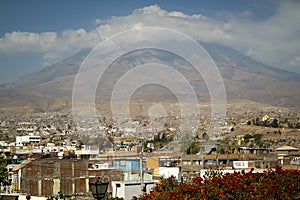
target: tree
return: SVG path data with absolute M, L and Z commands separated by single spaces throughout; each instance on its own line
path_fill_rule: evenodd
M 193 141 L 190 146 L 187 150 L 186 153 L 189 154 L 197 154 L 200 150 L 200 148 L 198 144 L 194 141 Z
M 278 128 L 279 127 L 279 123 L 278 119 L 274 119 L 270 125 L 270 126 L 274 128 Z
M 162 142 L 166 142 L 166 135 L 164 131 L 161 136 L 161 140 Z
M 184 133 L 180 140 L 180 148 L 181 152 L 186 152 L 192 143 L 193 142 L 193 138 L 191 134 L 187 132 L 185 133 Z
M 206 132 L 202 134 L 202 139 L 206 141 L 210 140 L 209 139 L 209 137 L 207 133 Z
M 7 167 L 7 161 L 3 159 L 0 159 L 0 183 L 4 184 L 2 185 L 7 185 L 8 183 L 7 179 L 8 175 L 8 171 L 6 167 Z
M 80 139 L 80 140 L 83 146 L 84 145 L 85 145 L 89 143 L 90 139 L 90 135 L 82 135 Z
M 256 125 L 259 126 L 260 119 L 257 117 L 255 123 L 256 121 Z
M 257 141 L 261 140 L 262 136 L 262 134 L 254 134 L 255 141 Z

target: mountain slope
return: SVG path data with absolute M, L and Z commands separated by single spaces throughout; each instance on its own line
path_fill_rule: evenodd
M 212 44 L 207 45 L 205 43 L 204 46 L 216 63 L 223 77 L 226 88 L 226 92 L 229 98 L 240 98 L 280 106 L 295 107 L 299 108 L 300 92 L 298 88 L 300 87 L 300 75 L 291 72 L 268 66 L 240 53 L 234 49 Z
M 250 100 L 269 104 L 299 108 L 300 94 L 300 75 L 268 66 L 254 60 L 240 53 L 234 49 L 214 44 L 202 44 L 213 59 L 218 67 L 223 77 L 228 98 L 233 99 L 237 98 Z M 0 91 L 1 97 L 5 97 L 18 99 L 35 98 L 46 98 L 71 97 L 74 80 L 77 72 L 83 60 L 88 54 L 90 50 L 86 49 L 63 61 L 48 67 L 41 71 L 27 75 L 13 82 L 6 84 L 0 86 Z M 152 62 L 165 64 L 173 67 L 183 75 L 190 81 L 199 97 L 208 98 L 208 93 L 204 82 L 196 71 L 186 62 L 167 52 L 152 50 L 144 50 L 132 53 L 124 56 L 113 63 L 105 73 L 105 77 L 102 80 L 101 87 L 99 87 L 97 93 L 104 94 L 109 97 L 115 84 L 120 78 L 125 73 L 135 66 L 140 64 Z M 166 100 L 172 99 L 174 96 L 164 88 L 150 87 L 146 87 L 138 96 L 142 96 L 146 97 L 153 96 L 154 91 L 157 96 Z
M 300 81 L 300 75 L 284 70 L 268 66 L 253 59 L 247 56 L 242 54 L 236 50 L 226 47 L 220 45 L 212 44 L 202 44 L 206 50 L 210 55 L 219 67 L 226 67 L 226 73 L 221 75 L 225 78 L 231 79 L 232 77 L 230 73 L 234 69 L 239 69 L 247 72 L 270 77 L 277 79 L 281 81 L 287 81 L 289 80 Z
M 57 97 L 70 95 L 70 89 L 72 89 L 74 76 L 77 72 L 82 62 L 87 55 L 90 51 L 90 49 L 86 49 L 77 53 L 73 56 L 55 64 L 48 67 L 40 71 L 29 74 L 22 77 L 17 80 L 0 86 L 0 91 L 3 96 L 18 98 L 25 98 L 41 96 L 42 97 Z

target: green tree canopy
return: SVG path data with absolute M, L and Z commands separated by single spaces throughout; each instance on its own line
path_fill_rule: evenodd
M 5 186 L 7 183 L 8 171 L 6 167 L 7 167 L 7 161 L 4 159 L 0 159 L 0 183 L 4 184 Z

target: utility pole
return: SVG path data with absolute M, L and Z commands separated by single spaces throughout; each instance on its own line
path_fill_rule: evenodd
M 204 168 L 204 148 L 203 143 L 200 148 L 201 150 L 201 164 L 203 170 Z
M 140 155 L 140 176 L 141 190 L 141 194 L 145 193 L 144 192 L 144 180 L 143 173 L 144 175 L 143 170 L 143 153 L 144 147 L 143 143 L 144 145 L 144 141 L 142 138 L 141 145 L 142 145 Z

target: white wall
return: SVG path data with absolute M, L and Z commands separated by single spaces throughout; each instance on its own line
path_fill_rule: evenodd
M 24 136 L 16 136 L 16 143 L 18 144 L 22 144 L 22 142 L 40 142 L 40 136 L 36 136 L 31 134 Z
M 159 176 L 164 178 L 168 178 L 172 176 L 176 177 L 178 180 L 179 176 L 179 168 L 177 167 L 159 167 Z
M 126 200 L 131 200 L 133 196 L 139 197 L 141 194 L 141 187 L 139 182 L 132 182 L 116 181 L 112 181 L 112 195 L 114 198 L 119 197 L 119 198 L 123 198 Z M 148 193 L 152 190 L 155 185 L 153 181 L 151 182 L 145 182 L 146 186 L 146 192 Z M 116 187 L 118 183 L 120 187 Z

